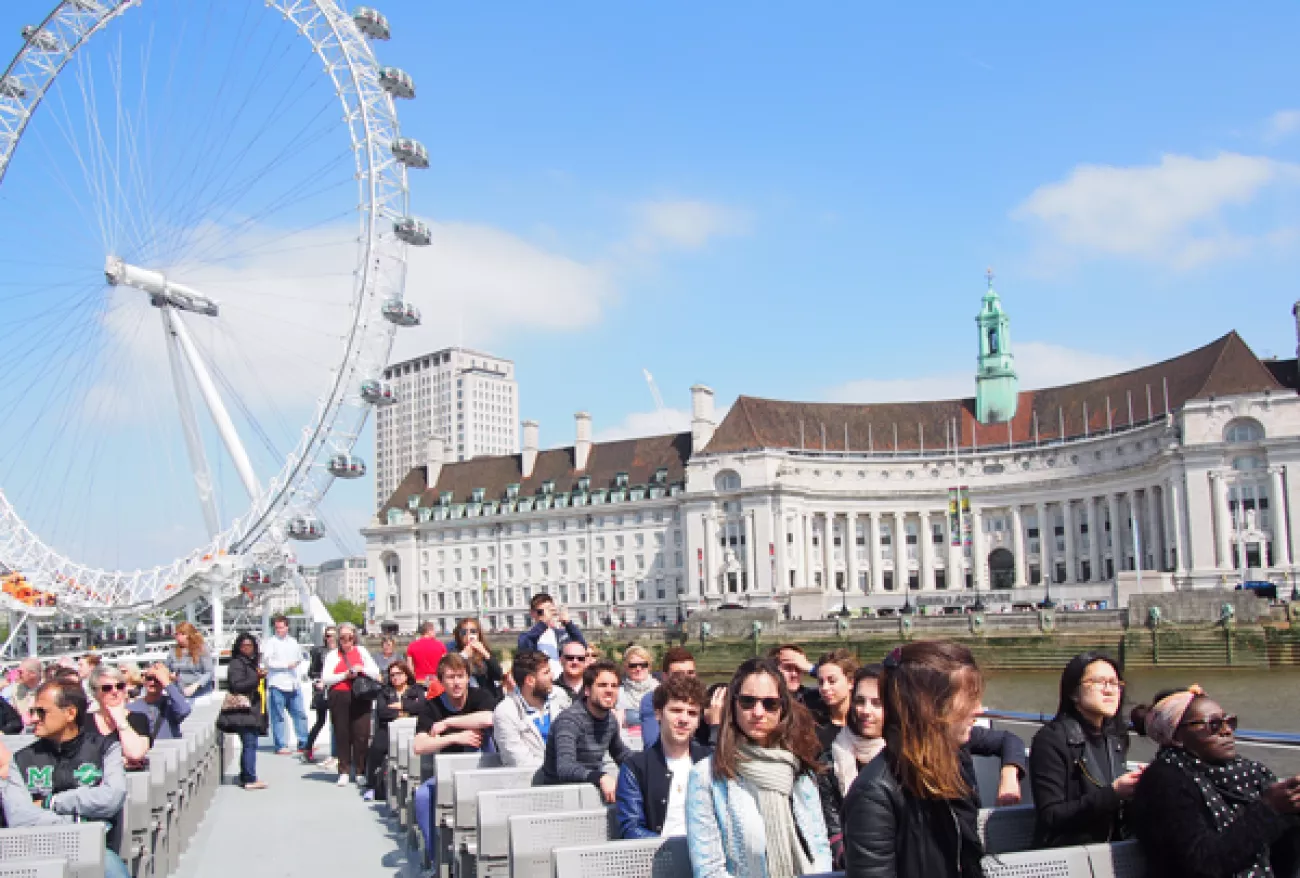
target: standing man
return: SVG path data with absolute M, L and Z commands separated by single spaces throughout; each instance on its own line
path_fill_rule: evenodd
M 443 689 L 441 694 L 426 701 L 417 721 L 416 734 L 410 746 L 417 755 L 440 753 L 467 753 L 481 749 L 486 732 L 492 728 L 494 700 L 485 689 L 469 686 L 469 666 L 459 652 L 444 655 L 438 666 L 438 679 Z M 436 792 L 436 777 L 430 777 L 415 791 L 414 800 L 415 817 L 426 844 L 426 851 L 436 851 L 437 842 L 432 823 L 432 805 Z
M 705 688 L 698 678 L 679 673 L 669 676 L 652 694 L 661 734 L 654 744 L 624 760 L 618 778 L 616 815 L 621 838 L 633 839 L 686 834 L 685 804 L 688 780 L 693 765 L 708 756 L 710 750 L 694 740 L 705 702 Z
M 79 682 L 48 682 L 38 689 L 33 707 L 37 742 L 10 755 L 0 747 L 0 763 L 9 762 L 3 793 L 4 817 L 11 827 L 71 824 L 83 820 L 102 821 L 109 825 L 105 854 L 105 878 L 129 878 L 130 873 L 116 853 L 120 840 L 119 818 L 128 791 L 120 743 L 82 729 L 89 705 Z
M 569 697 L 571 701 L 576 702 L 585 696 L 584 674 L 590 658 L 588 645 L 577 641 L 568 641 L 561 648 L 560 653 L 561 675 L 557 678 L 552 671 L 552 679 Z
M 395 640 L 392 636 L 386 635 L 381 638 L 381 654 L 375 657 L 376 666 L 378 667 L 382 675 L 387 679 L 387 673 L 388 669 L 398 658 L 395 651 Z
M 415 681 L 426 687 L 428 695 L 431 699 L 442 692 L 437 676 L 442 658 L 447 654 L 447 647 L 436 638 L 436 627 L 433 621 L 424 621 L 420 629 L 420 636 L 408 645 L 406 655 L 415 677 Z
M 276 615 L 273 619 L 274 634 L 263 647 L 262 656 L 265 669 L 268 694 L 268 706 L 273 740 L 277 754 L 288 755 L 294 752 L 286 746 L 283 711 L 287 710 L 292 720 L 298 752 L 305 753 L 307 749 L 307 720 L 298 673 L 302 660 L 302 650 L 296 639 L 289 635 L 289 621 L 284 615 Z
M 35 658 L 27 658 L 20 663 L 18 680 L 3 691 L 2 696 L 20 715 L 25 727 L 30 727 L 34 721 L 31 712 L 37 690 L 40 686 L 42 675 L 41 662 Z
M 151 741 L 162 739 L 175 739 L 181 737 L 181 724 L 191 711 L 190 703 L 172 677 L 164 662 L 157 662 L 144 673 L 144 694 L 127 705 L 130 711 L 144 715 L 149 725 Z
M 567 610 L 558 609 L 553 598 L 545 592 L 533 596 L 530 601 L 530 611 L 535 624 L 518 637 L 517 650 L 533 649 L 543 652 L 551 661 L 553 679 L 559 679 L 563 673 L 560 663 L 560 653 L 565 644 L 576 641 L 586 647 L 586 641 L 578 627 L 570 620 Z
M 600 789 L 606 803 L 614 803 L 617 781 L 613 774 L 605 775 L 603 767 L 604 756 L 607 752 L 616 764 L 621 764 L 629 752 L 622 738 L 617 718 L 612 712 L 617 700 L 620 683 L 619 668 L 610 660 L 599 660 L 589 665 L 584 674 L 587 696 L 560 714 L 553 723 L 547 741 L 542 781 L 545 785 L 591 782 Z
M 540 767 L 544 761 L 547 742 L 554 719 L 572 704 L 566 691 L 553 685 L 549 660 L 545 654 L 535 650 L 515 653 L 510 673 L 516 684 L 515 690 L 504 697 L 493 712 L 494 739 L 504 765 L 518 767 Z

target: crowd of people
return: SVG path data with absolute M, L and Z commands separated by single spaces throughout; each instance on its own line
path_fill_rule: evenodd
M 1035 845 L 1045 848 L 1138 839 L 1154 877 L 1257 878 L 1300 875 L 1300 776 L 1280 780 L 1265 766 L 1236 754 L 1236 717 L 1196 685 L 1161 692 L 1126 714 L 1123 667 L 1102 652 L 1076 655 L 1061 672 L 1058 711 L 1027 747 L 1016 735 L 980 724 L 985 679 L 969 649 L 947 641 L 905 643 L 873 665 L 840 648 L 812 660 L 797 644 L 783 644 L 742 663 L 727 682 L 705 687 L 689 649 L 671 646 L 657 663 L 644 647 L 629 646 L 617 662 L 600 657 L 550 595 L 537 594 L 530 603 L 532 627 L 520 635 L 510 662 L 497 659 L 477 618 L 461 619 L 448 643 L 428 623 L 401 656 L 389 637 L 373 657 L 348 623 L 329 628 L 307 658 L 280 616 L 269 638 L 242 633 L 235 640 L 219 726 L 243 740 L 239 780 L 246 790 L 265 789 L 257 774 L 257 740 L 270 732 L 275 752 L 318 762 L 314 743 L 329 721 L 333 753 L 318 763 L 369 798 L 383 798 L 390 723 L 405 716 L 416 719 L 415 754 L 496 751 L 504 765 L 535 768 L 537 784 L 592 784 L 613 808 L 622 838 L 685 835 L 695 878 L 786 878 L 843 869 L 849 878 L 978 878 L 985 855 L 976 819 L 982 799 L 1016 805 L 1027 773 L 1036 814 Z M 178 735 L 194 698 L 213 688 L 213 661 L 197 629 L 181 625 L 172 657 L 143 669 L 88 660 L 73 666 L 25 661 L 0 701 L 0 731 L 33 731 L 38 743 L 12 754 L 0 744 L 4 826 L 41 825 L 88 818 L 106 821 L 111 838 L 125 795 L 125 772 L 146 766 L 152 742 Z M 431 849 L 436 779 L 428 779 L 415 793 L 415 819 Z M 1148 766 L 1130 771 L 1127 751 L 1133 733 L 1148 737 L 1159 749 Z M 997 787 L 982 797 L 972 759 L 980 755 L 998 759 Z M 316 720 L 309 731 L 300 677 L 305 668 Z M 126 868 L 110 853 L 107 876 L 121 878 Z

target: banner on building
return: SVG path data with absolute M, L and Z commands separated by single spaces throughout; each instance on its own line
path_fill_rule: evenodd
M 960 492 L 958 488 L 950 488 L 948 494 L 948 506 L 950 545 L 956 547 L 961 544 Z
M 962 486 L 958 488 L 960 495 L 960 511 L 962 522 L 962 534 L 963 546 L 968 549 L 972 546 L 972 520 L 969 490 L 968 486 Z
M 368 623 L 372 625 L 376 619 L 376 582 L 374 577 L 368 577 L 367 617 Z

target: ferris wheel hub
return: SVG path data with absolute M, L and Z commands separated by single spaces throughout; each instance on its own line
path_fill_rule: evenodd
M 104 272 L 109 285 L 133 287 L 149 294 L 151 303 L 156 307 L 171 307 L 207 316 L 219 316 L 219 305 L 217 301 L 206 296 L 189 286 L 167 279 L 163 273 L 129 264 L 119 257 L 110 255 L 106 260 Z

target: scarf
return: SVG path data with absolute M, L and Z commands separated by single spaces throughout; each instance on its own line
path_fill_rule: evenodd
M 1195 698 L 1205 694 L 1199 685 L 1194 684 L 1186 690 L 1174 693 L 1162 699 L 1153 706 L 1146 720 L 1145 734 L 1160 747 L 1171 747 L 1177 730 L 1187 709 Z
M 629 679 L 625 679 L 622 684 L 623 689 L 629 696 L 633 704 L 639 707 L 645 695 L 655 690 L 660 683 L 651 675 L 647 675 L 646 679 L 639 682 Z
M 886 746 L 883 738 L 868 739 L 855 734 L 846 724 L 839 732 L 832 742 L 831 753 L 835 773 L 842 796 L 846 796 L 859 771 L 859 766 L 864 765 L 876 757 Z
M 789 750 L 759 747 L 747 742 L 739 748 L 738 774 L 755 796 L 766 836 L 766 854 L 767 878 L 793 878 L 811 871 L 812 863 L 805 852 L 794 821 L 791 799 L 795 780 L 802 767 L 798 759 Z
M 1212 765 L 1178 747 L 1163 747 L 1157 755 L 1157 759 L 1180 768 L 1190 777 L 1199 789 L 1212 818 L 1217 832 L 1221 833 L 1236 819 L 1238 812 L 1257 799 L 1265 788 L 1276 781 L 1274 773 L 1262 764 L 1239 757 L 1222 765 Z M 1271 866 L 1269 848 L 1263 847 L 1249 867 L 1234 874 L 1234 878 L 1272 878 L 1275 874 Z

